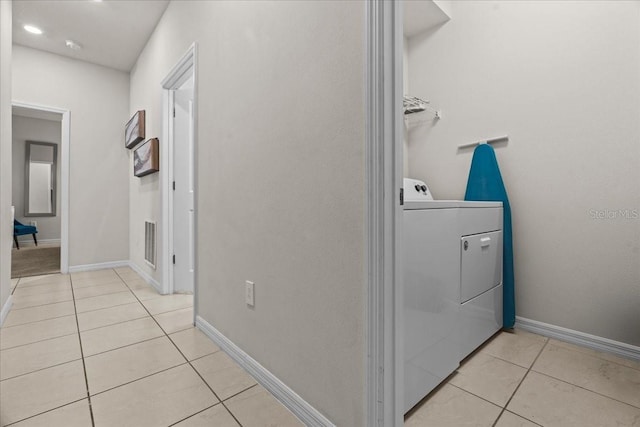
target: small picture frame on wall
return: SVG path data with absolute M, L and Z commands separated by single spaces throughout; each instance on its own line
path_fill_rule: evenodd
M 134 150 L 133 162 L 134 166 L 134 175 L 137 177 L 142 177 L 159 171 L 159 142 L 158 138 L 152 138 L 141 144 Z
M 141 141 L 145 140 L 145 110 L 138 110 L 133 116 L 126 125 L 125 130 L 125 147 L 129 149 L 133 148 Z

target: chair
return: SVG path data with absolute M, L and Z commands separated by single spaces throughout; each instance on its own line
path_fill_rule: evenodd
M 19 244 L 16 236 L 31 234 L 33 237 L 36 247 L 37 245 L 36 233 L 38 233 L 37 228 L 34 226 L 25 225 L 14 219 L 14 234 L 13 232 L 14 241 L 18 250 L 19 250 Z

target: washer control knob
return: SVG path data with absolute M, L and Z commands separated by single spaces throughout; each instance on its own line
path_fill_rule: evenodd
M 425 192 L 427 191 L 427 189 L 426 185 L 422 185 L 421 188 L 422 191 Z
M 416 183 L 415 187 L 416 191 L 420 192 L 421 190 L 421 189 L 420 185 L 417 185 Z

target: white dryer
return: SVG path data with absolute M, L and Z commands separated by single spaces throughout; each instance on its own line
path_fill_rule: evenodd
M 502 202 L 482 202 L 434 200 L 426 184 L 420 180 L 404 179 L 404 240 L 403 244 L 404 274 L 404 373 L 405 413 L 459 367 L 459 362 L 502 327 Z

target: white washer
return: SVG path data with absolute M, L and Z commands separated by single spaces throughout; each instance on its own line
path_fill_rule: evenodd
M 457 368 L 461 360 L 502 327 L 502 202 L 482 202 L 434 200 L 426 184 L 420 180 L 404 179 L 404 368 L 405 412 L 413 407 Z

